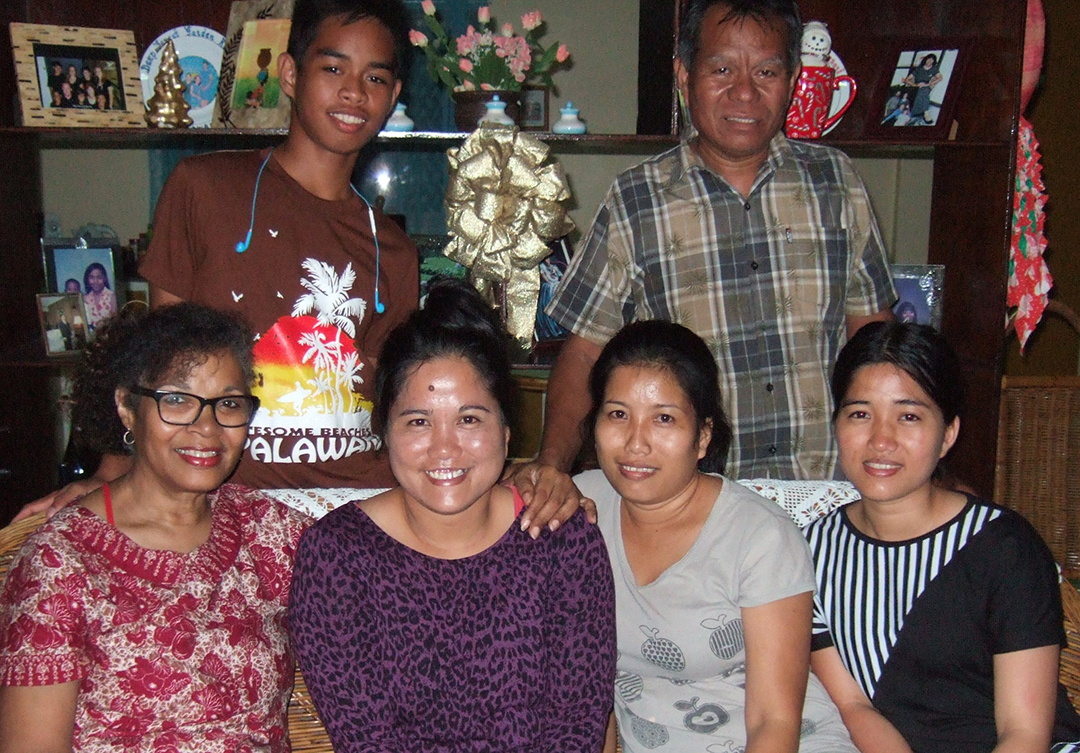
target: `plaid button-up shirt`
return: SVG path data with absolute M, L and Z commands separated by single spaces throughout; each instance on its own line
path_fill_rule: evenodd
M 833 407 L 828 385 L 831 367 L 846 338 L 846 316 L 868 316 L 889 307 L 896 298 L 881 237 L 863 184 L 845 154 L 826 146 L 789 141 L 780 133 L 770 142 L 769 153 L 746 199 L 707 167 L 686 142 L 619 175 L 546 311 L 574 334 L 602 345 L 625 323 L 640 319 L 663 319 L 680 323 L 699 334 L 711 348 L 719 365 L 725 410 L 735 434 L 725 473 L 732 477 L 826 479 L 838 476 L 836 444 L 829 424 Z

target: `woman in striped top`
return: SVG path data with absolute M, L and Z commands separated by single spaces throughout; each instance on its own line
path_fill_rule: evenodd
M 1080 751 L 1080 722 L 1057 679 L 1059 647 L 1064 640 L 1057 571 L 1048 549 L 1031 526 L 1016 513 L 975 497 L 949 490 L 933 481 L 939 463 L 957 439 L 961 399 L 959 361 L 942 336 L 927 326 L 882 321 L 862 328 L 840 353 L 833 377 L 834 422 L 843 470 L 863 497 L 806 528 L 818 580 L 811 665 L 839 707 L 854 741 L 863 753 L 927 751 Z

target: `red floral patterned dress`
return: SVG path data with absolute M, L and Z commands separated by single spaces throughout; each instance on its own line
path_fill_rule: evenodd
M 211 495 L 212 529 L 207 542 L 188 554 L 144 549 L 81 505 L 65 509 L 31 536 L 14 562 L 0 599 L 0 684 L 36 686 L 80 681 L 74 733 L 75 750 L 228 753 L 289 751 L 285 711 L 292 687 L 293 659 L 286 631 L 286 612 L 295 546 L 310 519 L 247 488 L 227 484 Z

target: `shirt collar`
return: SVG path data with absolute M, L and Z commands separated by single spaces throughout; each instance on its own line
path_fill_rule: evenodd
M 776 175 L 782 175 L 795 169 L 793 151 L 790 143 L 782 132 L 778 132 L 770 142 L 766 159 L 760 168 L 751 190 L 751 195 Z M 695 150 L 691 148 L 689 140 L 683 140 L 678 150 L 679 158 L 673 166 L 672 172 L 667 183 L 668 188 L 678 194 L 681 187 L 688 187 L 688 181 L 692 172 L 709 172 L 728 185 L 717 173 L 707 166 Z

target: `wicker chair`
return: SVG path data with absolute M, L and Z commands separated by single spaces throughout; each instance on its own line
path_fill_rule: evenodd
M 1016 377 L 1005 376 L 1002 381 L 994 493 L 994 500 L 1023 514 L 1044 538 L 1068 579 L 1080 576 L 1080 376 Z M 1065 319 L 1080 335 L 1080 320 L 1070 307 L 1052 300 L 1048 311 Z
M 1080 712 L 1080 593 L 1067 581 L 1062 580 L 1061 591 L 1064 616 L 1064 625 L 1067 641 L 1067 647 L 1062 649 L 1059 665 L 1059 680 L 1066 688 L 1070 702 Z
M 333 753 L 333 749 L 324 727 L 319 719 L 299 669 L 295 672 L 293 692 L 288 711 L 288 725 L 293 753 Z M 45 521 L 45 514 L 40 514 L 0 529 L 0 584 L 5 580 L 11 562 L 29 534 Z

